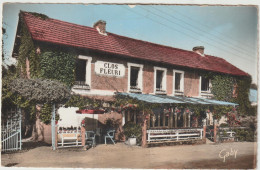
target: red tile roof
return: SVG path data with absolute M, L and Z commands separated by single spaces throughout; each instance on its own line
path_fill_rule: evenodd
M 178 66 L 182 66 L 196 69 L 200 69 L 228 74 L 236 75 L 241 76 L 249 76 L 249 75 L 226 61 L 224 59 L 208 55 L 202 56 L 191 51 L 184 50 L 161 45 L 139 40 L 134 39 L 118 35 L 111 33 L 107 33 L 107 36 L 99 34 L 97 30 L 91 27 L 79 25 L 58 20 L 49 18 L 45 19 L 42 19 L 31 14 L 27 12 L 22 12 L 25 22 L 34 40 L 76 47 L 83 48 L 121 55 L 131 58 L 134 58 L 158 62 L 165 63 Z

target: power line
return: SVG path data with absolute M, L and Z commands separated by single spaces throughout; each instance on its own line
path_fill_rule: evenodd
M 233 46 L 237 46 L 235 45 L 231 45 L 230 42 L 226 42 L 226 41 L 213 34 L 206 32 L 200 28 L 196 26 L 182 20 L 167 13 L 163 11 L 153 7 L 152 8 L 160 12 L 170 16 L 170 17 L 180 21 L 190 26 L 193 26 L 190 28 L 194 28 L 202 32 L 210 35 L 215 37 L 216 38 L 220 40 L 218 42 L 226 46 L 226 45 L 229 46 L 235 50 L 242 52 L 245 54 L 254 55 L 252 52 L 253 51 L 247 51 L 248 49 L 243 49 L 243 51 L 241 47 L 238 48 Z M 213 41 L 217 41 L 214 39 L 213 39 L 209 38 Z M 247 52 L 246 54 L 246 50 Z
M 175 12 L 178 13 L 178 14 L 183 16 L 187 18 L 192 21 L 194 21 L 199 24 L 205 27 L 210 28 L 212 27 L 207 26 L 209 25 L 204 24 L 198 20 L 195 21 L 194 19 L 186 15 L 185 15 L 182 13 L 176 10 L 172 9 L 171 8 L 167 6 L 168 10 L 169 8 L 170 10 Z M 216 30 L 214 31 L 222 35 L 223 37 L 228 38 L 232 41 L 229 42 L 233 43 L 233 41 L 238 41 L 236 40 L 232 37 L 227 34 L 228 35 L 225 35 L 221 32 Z M 243 44 L 250 48 L 251 48 L 253 47 L 247 44 Z
M 145 16 L 137 12 L 135 12 L 125 7 L 121 7 L 124 8 L 132 12 L 133 13 L 140 15 L 151 20 L 164 26 L 168 28 L 176 31 L 189 37 L 196 40 L 209 45 L 214 47 L 218 49 L 220 49 L 220 48 L 216 46 L 205 41 L 200 40 L 195 37 L 192 36 L 188 34 L 173 27 L 170 27 L 170 26 L 156 20 L 147 16 Z M 222 49 L 222 50 L 234 55 L 237 56 L 237 54 L 235 54 L 226 50 Z M 250 59 L 246 58 L 247 61 Z
M 172 23 L 176 24 L 176 23 L 172 21 L 167 18 L 164 17 L 149 10 L 148 11 L 149 12 L 154 15 L 158 17 L 162 18 Z M 232 52 L 233 51 L 226 50 L 224 49 L 211 44 L 209 44 L 208 42 L 206 43 L 217 48 L 221 49 L 229 53 L 232 53 L 234 55 L 238 55 Z M 198 34 L 198 33 L 186 27 L 184 27 L 184 26 L 177 23 L 178 26 L 179 24 L 179 26 L 184 28 L 185 29 L 190 31 L 196 34 Z M 204 43 L 207 41 L 204 41 L 203 41 L 196 38 L 196 40 L 198 40 Z M 249 59 L 242 56 L 239 57 L 244 58 L 248 60 Z M 146 9 L 142 7 L 141 8 L 143 9 L 147 11 L 147 10 L 148 9 Z M 210 40 L 214 41 L 214 39 L 209 38 L 207 39 L 212 39 Z M 191 37 L 190 34 L 189 36 Z M 235 50 L 237 51 L 236 48 Z

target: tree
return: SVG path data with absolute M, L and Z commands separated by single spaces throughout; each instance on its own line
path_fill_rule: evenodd
M 28 100 L 29 100 L 29 102 L 45 104 L 43 103 L 49 103 L 53 104 L 64 103 L 69 99 L 70 95 L 70 91 L 67 86 L 57 81 L 45 79 L 24 79 L 18 78 L 20 79 L 15 79 L 13 80 L 11 85 L 10 86 L 11 91 L 20 95 L 24 98 Z
M 39 104 L 51 104 L 49 105 L 61 104 L 65 103 L 70 97 L 70 89 L 65 85 L 57 81 L 50 80 L 46 79 L 25 79 L 17 78 L 19 79 L 14 79 L 10 85 L 10 89 L 13 94 L 14 95 L 22 101 L 26 101 L 28 105 L 29 105 L 33 108 L 30 113 L 36 116 L 35 120 L 37 121 L 33 127 L 33 136 L 34 140 L 41 140 L 41 138 L 43 138 L 42 128 L 39 121 L 40 115 L 40 111 L 39 107 L 36 106 Z M 48 116 L 44 118 L 51 119 Z M 55 109 L 51 111 L 55 112 Z

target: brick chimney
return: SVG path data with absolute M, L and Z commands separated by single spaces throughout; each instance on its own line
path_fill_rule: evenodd
M 204 56 L 204 46 L 197 46 L 193 48 L 193 52 L 194 52 L 202 56 Z
M 97 29 L 98 32 L 103 35 L 107 35 L 106 30 L 106 21 L 100 20 L 96 22 L 96 24 L 95 22 L 93 26 L 96 30 Z

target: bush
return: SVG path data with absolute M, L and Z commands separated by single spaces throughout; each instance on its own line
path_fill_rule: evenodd
M 132 122 L 128 122 L 123 126 L 124 134 L 127 139 L 132 137 L 136 137 L 138 145 L 139 144 L 141 143 L 142 134 L 142 131 L 141 126 Z
M 222 123 L 221 125 L 220 123 L 220 127 L 228 127 L 230 126 L 226 123 Z
M 57 103 L 61 104 L 66 102 L 70 97 L 71 96 L 70 92 L 71 92 L 69 88 L 63 84 L 59 82 L 54 80 L 42 79 L 24 79 L 18 78 L 20 79 L 15 79 L 11 82 L 10 87 L 11 91 L 15 94 L 18 94 L 23 97 L 23 98 L 32 102 L 41 103 Z
M 114 129 L 114 130 L 119 128 L 120 124 L 120 120 L 119 119 L 115 120 L 114 118 L 107 118 L 105 121 L 105 128 L 108 129 Z
M 251 142 L 255 141 L 254 135 L 254 131 L 251 129 L 235 129 L 236 135 L 237 140 L 240 141 L 246 141 Z

